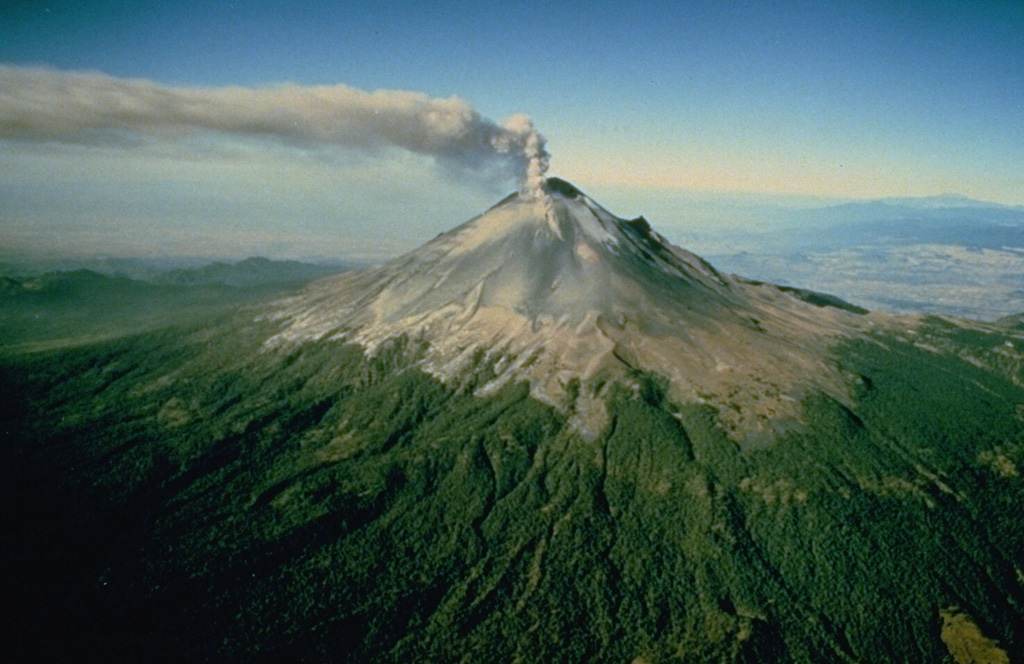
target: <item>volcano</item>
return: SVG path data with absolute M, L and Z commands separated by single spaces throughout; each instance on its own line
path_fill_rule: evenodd
M 280 300 L 225 311 L 204 321 L 62 349 L 6 350 L 0 357 L 4 412 L 5 618 L 22 636 L 4 649 L 5 662 L 74 656 L 126 660 L 414 662 L 1007 662 L 1024 648 L 1024 479 L 1024 332 L 951 318 L 876 314 L 824 294 L 730 276 L 662 238 L 645 219 L 619 219 L 568 182 L 549 177 L 540 191 L 515 193 L 477 217 L 385 264 L 324 279 Z
M 627 221 L 611 214 L 568 182 L 550 177 L 542 194 L 515 193 L 483 214 L 398 259 L 377 268 L 324 281 L 288 302 L 275 317 L 288 321 L 287 327 L 267 342 L 275 347 L 325 339 L 356 343 L 372 355 L 382 344 L 400 337 L 415 339 L 424 351 L 418 365 L 444 382 L 455 383 L 468 374 L 475 377 L 482 361 L 494 375 L 477 391 L 483 395 L 517 379 L 530 383 L 533 397 L 564 409 L 571 384 L 574 398 L 590 396 L 591 409 L 578 424 L 595 436 L 607 421 L 601 404 L 609 389 L 639 372 L 656 372 L 668 379 L 673 400 L 728 404 L 726 424 L 740 439 L 760 439 L 773 428 L 799 419 L 798 398 L 814 391 L 849 401 L 849 379 L 825 359 L 832 344 L 885 322 L 839 300 L 721 274 L 701 258 L 667 242 L 642 218 Z

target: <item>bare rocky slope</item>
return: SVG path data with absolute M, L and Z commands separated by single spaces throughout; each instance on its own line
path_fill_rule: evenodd
M 913 321 L 870 315 L 836 299 L 722 274 L 697 256 L 665 241 L 644 219 L 620 220 L 567 182 L 551 178 L 540 196 L 530 191 L 512 195 L 483 214 L 398 259 L 375 268 L 324 280 L 286 302 L 270 317 L 288 324 L 266 343 L 275 349 L 323 339 L 356 343 L 372 355 L 382 343 L 401 337 L 413 338 L 425 353 L 416 361 L 425 372 L 451 385 L 459 382 L 482 358 L 493 366 L 494 376 L 477 390 L 481 395 L 517 380 L 529 382 L 533 397 L 565 410 L 568 384 L 575 385 L 573 399 L 590 398 L 593 412 L 579 423 L 596 436 L 607 423 L 602 404 L 609 388 L 636 372 L 656 372 L 668 379 L 671 398 L 681 402 L 707 402 L 716 406 L 738 439 L 759 438 L 782 423 L 800 420 L 799 397 L 819 391 L 846 402 L 857 381 L 829 361 L 829 349 L 844 340 L 877 329 L 912 326 Z
M 62 350 L 4 354 L 0 360 L 3 417 L 4 617 L 20 637 L 4 644 L 5 661 L 77 656 L 178 661 L 573 662 L 1007 662 L 1024 649 L 1024 479 L 1024 335 L 1013 329 L 932 317 L 886 318 L 821 295 L 728 276 L 659 237 L 644 220 L 620 220 L 564 181 L 549 180 L 544 197 L 515 194 L 480 216 L 389 264 L 324 280 L 289 298 L 194 324 Z

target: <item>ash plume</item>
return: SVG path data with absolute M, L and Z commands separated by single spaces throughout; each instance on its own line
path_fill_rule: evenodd
M 391 147 L 430 157 L 444 168 L 518 177 L 521 189 L 540 193 L 549 158 L 544 140 L 526 115 L 515 115 L 502 125 L 485 117 L 459 97 L 436 98 L 417 92 L 394 90 L 363 91 L 343 85 L 309 86 L 286 84 L 264 87 L 183 87 L 162 85 L 148 80 L 119 78 L 96 72 L 69 72 L 40 67 L 0 66 L 0 139 L 72 143 L 112 143 L 134 134 L 167 139 L 202 131 L 280 140 L 308 149 L 334 145 L 366 151 Z

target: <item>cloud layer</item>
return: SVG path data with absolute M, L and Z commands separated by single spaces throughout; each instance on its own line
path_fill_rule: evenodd
M 442 167 L 516 176 L 523 187 L 538 191 L 549 162 L 544 140 L 528 117 L 517 114 L 501 125 L 483 116 L 459 97 L 433 98 L 418 92 L 387 90 L 368 92 L 342 85 L 320 86 L 281 85 L 259 88 L 233 87 L 208 88 L 167 86 L 145 80 L 117 78 L 98 73 L 66 72 L 52 69 L 0 65 L 0 139 L 77 143 L 114 142 L 134 134 L 169 139 L 201 131 L 274 139 L 309 148 L 336 146 L 364 150 L 392 147 L 434 158 Z

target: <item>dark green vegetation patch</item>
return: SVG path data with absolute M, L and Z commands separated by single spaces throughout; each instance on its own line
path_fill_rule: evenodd
M 642 377 L 639 390 L 617 389 L 608 402 L 610 426 L 593 442 L 576 435 L 558 412 L 530 398 L 526 386 L 514 385 L 487 399 L 473 396 L 473 385 L 444 386 L 407 364 L 411 349 L 397 343 L 371 360 L 352 347 L 323 343 L 288 351 L 260 352 L 269 329 L 239 323 L 147 334 L 73 349 L 2 357 L 3 589 L 7 632 L 3 661 L 54 659 L 203 661 L 742 662 L 952 662 L 942 629 L 955 607 L 1006 653 L 1024 652 L 1024 480 L 1024 392 L 1020 367 L 1001 365 L 997 337 L 957 338 L 969 358 L 930 349 L 912 340 L 878 339 L 845 346 L 837 361 L 862 384 L 854 408 L 820 396 L 806 400 L 807 423 L 764 448 L 743 451 L 724 434 L 711 408 L 669 403 L 656 377 Z M 951 339 L 955 331 L 935 326 L 935 338 Z

